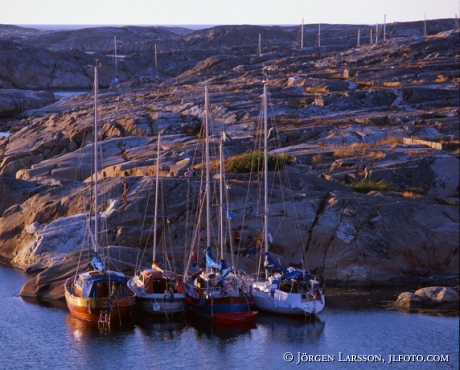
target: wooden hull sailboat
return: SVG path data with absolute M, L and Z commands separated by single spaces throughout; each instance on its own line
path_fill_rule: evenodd
M 171 315 L 184 313 L 185 307 L 185 295 L 182 289 L 182 278 L 176 273 L 172 271 L 164 270 L 157 265 L 155 261 L 157 233 L 157 229 L 159 189 L 160 151 L 160 134 L 158 134 L 157 149 L 156 180 L 155 199 L 153 249 L 153 260 L 151 268 L 143 270 L 128 281 L 128 287 L 138 296 L 138 305 L 143 312 L 170 318 Z
M 107 271 L 104 273 L 97 270 L 77 275 L 77 279 L 71 278 L 67 279 L 65 286 L 65 299 L 70 312 L 76 317 L 82 320 L 98 323 L 121 323 L 129 317 L 136 302 L 136 296 L 126 288 L 126 278 L 124 275 L 114 271 Z
M 211 233 L 210 212 L 211 206 L 210 181 L 211 177 L 209 165 L 210 161 L 209 144 L 209 105 L 208 90 L 206 85 L 205 90 L 205 157 L 206 179 L 205 193 L 206 203 L 206 271 L 198 271 L 187 278 L 183 285 L 186 296 L 187 305 L 191 311 L 198 315 L 209 319 L 216 324 L 227 324 L 246 323 L 254 320 L 258 311 L 252 311 L 253 303 L 247 291 L 243 287 L 243 280 L 232 272 L 232 268 L 228 268 L 224 258 L 223 211 L 223 181 L 223 144 L 225 137 L 224 133 L 221 133 L 219 149 L 220 155 L 219 191 L 220 198 L 219 203 L 220 215 L 219 236 L 221 263 L 215 263 L 211 251 Z
M 269 240 L 268 225 L 269 212 L 268 205 L 268 140 L 267 107 L 267 82 L 264 80 L 263 104 L 264 114 L 264 123 L 263 125 L 264 139 L 264 221 L 263 240 L 265 248 L 265 260 L 264 265 L 267 279 L 263 281 L 252 282 L 251 287 L 251 296 L 256 307 L 261 310 L 286 315 L 306 315 L 319 313 L 325 307 L 324 287 L 320 286 L 320 282 L 315 277 L 311 276 L 307 270 L 282 266 L 271 259 L 268 249 Z M 272 275 L 268 277 L 268 271 L 277 271 Z
M 129 317 L 136 303 L 136 297 L 134 293 L 127 288 L 127 279 L 124 274 L 115 271 L 107 270 L 98 253 L 98 219 L 97 215 L 98 205 L 98 154 L 97 105 L 98 83 L 98 64 L 94 68 L 94 159 L 94 231 L 91 236 L 90 240 L 94 249 L 94 255 L 92 261 L 92 266 L 94 270 L 86 272 L 78 273 L 73 277 L 67 279 L 64 285 L 66 303 L 72 315 L 82 320 L 107 325 L 117 322 L 121 325 L 125 319 Z

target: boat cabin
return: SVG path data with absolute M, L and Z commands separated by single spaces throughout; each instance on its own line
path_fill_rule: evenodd
M 224 296 L 231 295 L 234 291 L 238 289 L 238 284 L 237 279 L 233 276 L 228 275 L 223 278 L 220 274 L 208 273 L 204 272 L 196 278 L 195 283 L 196 288 L 200 289 L 204 289 L 207 294 L 217 293 L 217 292 Z
M 179 275 L 171 271 L 165 271 L 161 272 L 154 269 L 147 270 L 141 271 L 139 278 L 147 294 L 163 294 L 166 292 L 178 293 L 181 288 L 179 282 L 180 280 Z
M 79 275 L 74 285 L 74 294 L 79 297 L 86 298 L 119 298 L 127 296 L 126 284 L 127 280 L 124 275 L 116 272 L 112 272 L 109 274 L 103 274 L 99 272 L 90 272 Z

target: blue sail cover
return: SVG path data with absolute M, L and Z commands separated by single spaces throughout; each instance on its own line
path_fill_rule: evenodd
M 306 270 L 294 270 L 282 275 L 280 278 L 282 280 L 287 279 L 291 279 L 308 281 L 312 278 Z
M 221 269 L 221 264 L 216 263 L 213 258 L 212 255 L 211 248 L 209 245 L 206 249 L 205 253 L 206 259 L 206 266 L 212 268 Z
M 295 269 L 291 267 L 287 267 L 279 264 L 274 261 L 270 256 L 267 251 L 264 266 L 267 269 L 271 269 L 280 271 L 285 273 L 280 277 L 281 280 L 286 279 L 290 279 L 303 280 L 307 281 L 312 279 L 307 270 L 303 270 Z
M 96 251 L 91 262 L 93 268 L 96 270 L 100 271 L 105 274 L 106 268 L 104 264 L 97 253 Z
M 271 269 L 280 271 L 284 272 L 288 272 L 288 268 L 285 266 L 279 264 L 272 259 L 268 252 L 265 253 L 265 257 L 264 268 L 267 269 Z
M 213 258 L 212 255 L 211 248 L 212 247 L 208 246 L 205 253 L 206 259 L 206 265 L 207 267 L 214 268 L 218 269 L 222 276 L 226 276 L 232 269 L 231 268 L 227 268 L 226 263 L 224 259 L 221 260 L 221 264 L 216 263 Z
M 98 289 L 98 283 L 102 283 L 107 282 L 105 283 L 119 282 L 123 285 L 126 285 L 127 281 L 126 276 L 117 275 L 113 275 L 107 274 L 105 275 L 95 275 L 78 281 L 77 284 L 81 286 L 82 290 L 82 297 L 87 298 L 96 298 L 98 297 L 97 293 Z
M 220 272 L 222 276 L 225 276 L 232 271 L 232 269 L 231 267 L 227 267 L 225 259 L 221 259 L 221 270 Z

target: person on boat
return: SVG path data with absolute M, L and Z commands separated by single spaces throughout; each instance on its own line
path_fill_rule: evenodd
M 315 276 L 314 278 L 310 280 L 311 286 L 310 295 L 315 298 L 316 298 L 319 292 L 319 283 L 316 278 Z
M 263 241 L 262 234 L 260 230 L 257 230 L 255 243 L 252 243 L 249 249 L 247 254 L 248 258 L 253 259 L 258 251 L 261 251 L 263 248 Z
M 174 300 L 175 284 L 175 280 L 171 281 L 172 282 L 167 283 L 167 289 L 164 294 L 164 298 L 167 299 L 168 297 L 171 302 L 175 301 Z
M 262 250 L 264 246 L 264 239 L 262 234 L 260 230 L 257 230 L 256 237 L 256 242 L 255 244 L 258 249 Z M 272 244 L 273 240 L 273 238 L 270 232 L 268 232 L 267 237 L 269 246 Z
M 127 195 L 129 190 L 129 186 L 126 181 L 125 179 L 122 180 L 123 186 L 123 192 L 122 194 L 123 204 L 127 204 Z
M 263 243 L 263 236 L 261 230 L 257 230 L 256 235 L 256 246 L 261 247 Z

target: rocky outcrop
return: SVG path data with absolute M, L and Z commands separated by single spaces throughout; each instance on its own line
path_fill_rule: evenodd
M 28 91 L 13 89 L 2 89 L 0 95 L 0 118 L 15 116 L 24 111 L 43 107 L 51 104 L 55 102 L 55 98 L 53 92 L 39 91 Z
M 433 286 L 419 289 L 413 293 L 411 292 L 404 292 L 400 294 L 394 304 L 395 307 L 408 310 L 413 309 L 454 309 L 458 311 L 459 307 L 459 299 L 458 286 L 457 289 L 447 287 Z
M 98 212 L 104 234 L 100 245 L 122 253 L 119 245 L 142 254 L 151 247 L 153 215 L 152 192 L 156 170 L 157 136 L 161 131 L 161 157 L 162 221 L 156 230 L 166 249 L 157 258 L 174 255 L 174 267 L 183 272 L 191 242 L 204 232 L 195 230 L 201 185 L 202 124 L 204 117 L 204 85 L 209 85 L 213 138 L 224 131 L 234 139 L 224 145 L 227 159 L 258 147 L 260 129 L 262 80 L 268 77 L 270 100 L 270 152 L 287 154 L 292 160 L 286 168 L 288 182 L 272 189 L 270 227 L 274 240 L 270 250 L 280 263 L 297 265 L 299 261 L 333 285 L 381 285 L 434 283 L 443 276 L 458 276 L 459 215 L 458 114 L 458 30 L 427 37 L 398 37 L 360 48 L 330 45 L 322 49 L 293 50 L 287 43 L 291 29 L 246 27 L 221 27 L 189 33 L 154 29 L 96 29 L 82 32 L 93 35 L 102 31 L 107 50 L 114 32 L 130 36 L 122 45 L 140 53 L 125 56 L 120 69 L 120 83 L 99 91 L 99 146 L 104 158 L 99 173 L 101 194 Z M 82 93 L 46 103 L 47 93 L 37 94 L 45 98 L 38 104 L 23 104 L 21 113 L 8 119 L 9 136 L 0 140 L 0 194 L 5 201 L 0 204 L 0 254 L 35 276 L 24 288 L 22 294 L 44 298 L 62 297 L 59 283 L 75 270 L 79 250 L 87 237 L 92 195 L 90 187 L 93 144 L 93 95 Z M 47 50 L 57 43 L 53 52 L 28 46 L 26 42 L 8 41 L 5 55 L 27 58 L 39 56 L 30 69 L 47 76 L 42 79 L 27 79 L 28 83 L 52 88 L 66 81 L 90 87 L 94 57 L 102 60 L 101 87 L 109 87 L 114 65 L 108 52 L 92 55 L 62 48 L 64 38 L 73 38 L 76 47 L 91 41 L 78 42 L 71 33 L 46 36 Z M 245 238 L 261 227 L 258 179 L 246 174 L 227 174 L 230 206 L 236 220 L 231 223 Z M 163 52 L 159 68 L 153 70 L 147 35 L 174 45 L 188 45 L 184 50 Z M 260 30 L 270 32 L 274 48 L 259 55 L 248 51 L 251 38 Z M 13 78 L 0 67 L 2 86 L 24 86 L 21 64 Z M 252 273 L 262 261 L 238 257 L 234 267 Z M 128 204 L 121 203 L 122 177 L 129 183 Z M 132 252 L 120 258 L 132 265 L 138 261 Z M 182 175 L 192 165 L 198 174 L 192 179 Z M 234 46 L 219 49 L 219 42 L 225 39 Z M 36 35 L 34 46 L 46 41 L 42 35 Z M 90 46 L 100 48 L 96 37 Z M 35 93 L 23 92 L 32 101 Z
M 32 46 L 26 46 L 13 42 L 0 40 L 0 46 L 3 50 L 2 61 L 0 65 L 0 87 L 5 88 L 39 90 L 62 89 L 78 88 L 87 90 L 91 88 L 91 80 L 88 74 L 92 71 L 85 66 L 94 64 L 94 56 L 90 57 L 86 54 L 80 51 L 65 52 L 57 54 L 50 51 Z

